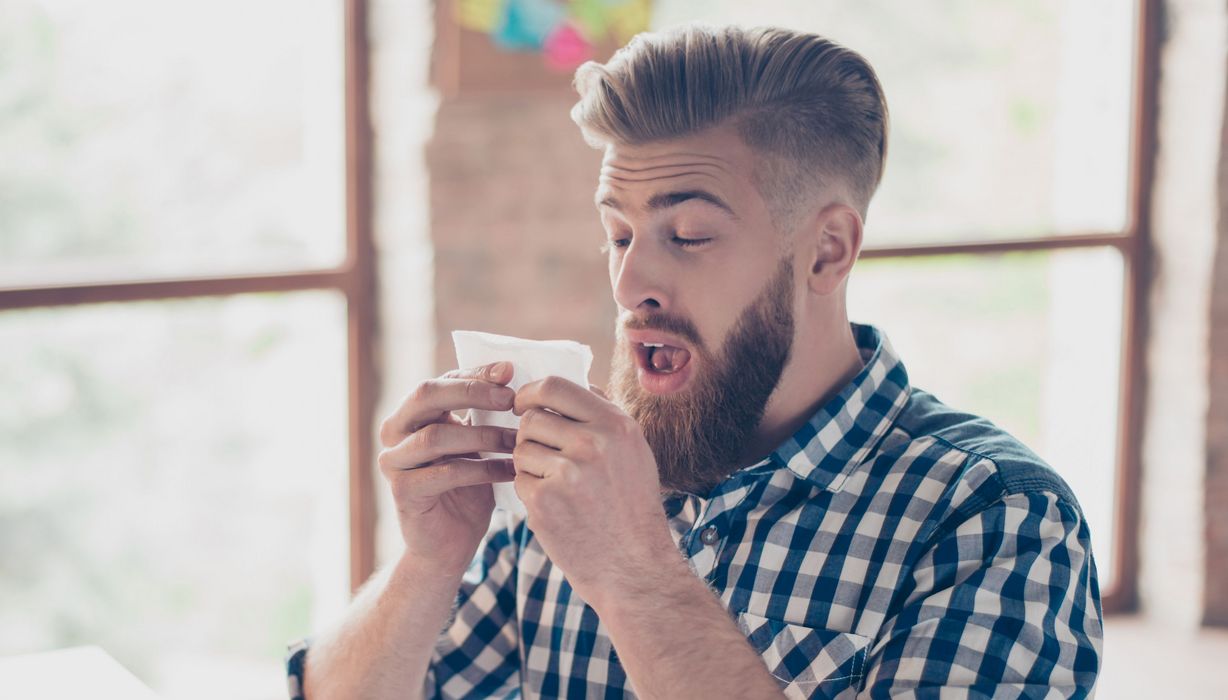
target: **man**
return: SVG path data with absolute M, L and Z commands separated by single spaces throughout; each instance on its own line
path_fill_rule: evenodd
M 695 28 L 639 37 L 605 65 L 587 64 L 578 71 L 575 119 L 589 142 L 605 151 L 595 199 L 607 234 L 610 280 L 620 312 L 610 396 L 557 379 L 510 390 L 508 364 L 461 369 L 420 385 L 382 425 L 380 464 L 397 505 L 405 554 L 361 593 L 344 625 L 291 657 L 291 690 L 309 698 L 530 697 L 761 698 L 802 697 L 1077 697 L 1090 695 L 1099 666 L 1102 631 L 1097 581 L 1085 519 L 1065 483 L 1030 451 L 987 421 L 955 411 L 910 385 L 903 365 L 878 329 L 848 323 L 845 286 L 862 244 L 863 222 L 886 157 L 887 108 L 876 75 L 860 56 L 819 37 L 787 31 Z M 465 425 L 453 411 L 511 409 L 523 418 L 519 431 Z M 513 481 L 528 519 L 494 514 L 490 482 Z M 513 460 L 479 459 L 476 453 L 509 451 Z

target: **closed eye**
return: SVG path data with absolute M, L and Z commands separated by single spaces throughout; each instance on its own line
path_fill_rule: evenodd
M 673 243 L 684 248 L 692 248 L 702 246 L 712 241 L 712 238 L 684 238 L 675 236 L 671 239 Z
M 630 243 L 630 238 L 624 238 L 620 239 L 608 239 L 601 247 L 601 251 L 603 254 L 607 254 L 613 249 L 626 248 Z

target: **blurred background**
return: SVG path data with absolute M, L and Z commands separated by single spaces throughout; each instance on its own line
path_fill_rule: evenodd
M 461 328 L 587 342 L 597 353 L 593 382 L 605 382 L 614 317 L 592 196 L 600 154 L 586 147 L 569 118 L 571 72 L 584 59 L 604 60 L 636 32 L 695 22 L 785 25 L 826 35 L 863 53 L 879 72 L 893 113 L 886 177 L 867 218 L 866 249 L 850 283 L 851 318 L 884 329 L 918 385 L 954 406 L 987 416 L 1032 446 L 1072 484 L 1090 519 L 1108 624 L 1101 697 L 1224 697 L 1228 686 L 1228 336 L 1228 149 L 1224 106 L 1228 67 L 1228 4 L 1223 0 L 758 0 L 366 0 L 162 1 L 0 0 L 0 656 L 97 645 L 164 698 L 281 698 L 284 646 L 341 614 L 352 589 L 397 552 L 399 540 L 380 480 L 372 474 L 374 425 L 418 382 L 454 366 L 448 331 Z

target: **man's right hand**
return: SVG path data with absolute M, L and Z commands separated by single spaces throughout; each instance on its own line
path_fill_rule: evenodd
M 451 414 L 468 409 L 505 410 L 512 408 L 515 393 L 505 385 L 512 380 L 512 364 L 501 362 L 477 368 L 457 370 L 420 384 L 382 424 L 379 435 L 383 448 L 377 461 L 392 491 L 407 555 L 441 573 L 460 573 L 468 566 L 488 528 L 494 505 L 491 483 L 512 481 L 515 475 L 511 459 L 480 459 L 478 452 L 511 452 L 515 444 L 515 430 L 491 426 L 473 427 Z

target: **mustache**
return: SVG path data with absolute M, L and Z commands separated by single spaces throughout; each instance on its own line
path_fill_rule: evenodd
M 669 333 L 678 336 L 699 348 L 703 348 L 704 344 L 695 326 L 690 320 L 683 317 L 661 312 L 645 316 L 636 316 L 632 314 L 624 314 L 621 318 L 620 328 L 624 331 L 647 330 L 655 330 Z

